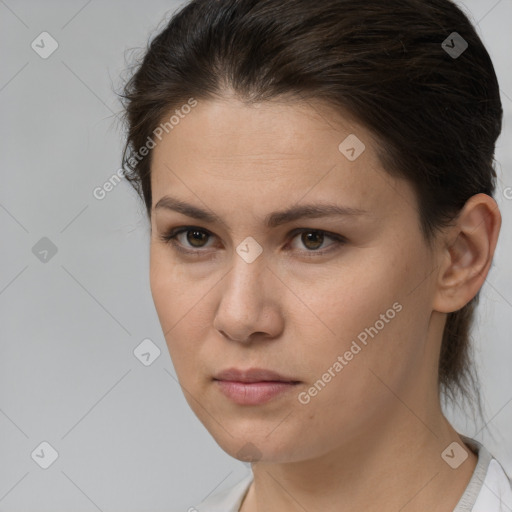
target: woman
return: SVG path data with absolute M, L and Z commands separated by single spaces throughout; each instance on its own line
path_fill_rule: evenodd
M 123 161 L 127 177 L 143 198 L 151 227 L 150 283 L 154 302 L 179 381 L 190 407 L 219 444 L 230 456 L 252 463 L 252 474 L 227 491 L 210 497 L 196 508 L 201 511 L 339 511 L 343 510 L 491 512 L 512 509 L 512 484 L 500 464 L 480 443 L 457 432 L 442 413 L 441 398 L 467 399 L 474 379 L 469 357 L 469 332 L 478 295 L 491 266 L 502 220 L 495 199 L 494 145 L 501 130 L 502 111 L 497 80 L 489 55 L 466 16 L 449 0 L 321 0 L 196 0 L 185 5 L 154 40 L 124 91 L 128 133 Z

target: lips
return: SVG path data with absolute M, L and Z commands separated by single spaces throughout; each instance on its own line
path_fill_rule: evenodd
M 214 380 L 229 381 L 246 383 L 265 382 L 275 382 L 298 383 L 299 381 L 291 377 L 282 375 L 274 371 L 265 369 L 255 368 L 244 370 L 234 368 L 230 368 L 222 371 L 215 375 Z
M 215 384 L 222 393 L 233 402 L 239 405 L 248 406 L 253 406 L 262 405 L 278 397 L 289 393 L 300 382 L 288 376 L 282 375 L 274 371 L 256 368 L 241 370 L 235 368 L 231 368 L 220 372 L 215 376 L 213 380 Z

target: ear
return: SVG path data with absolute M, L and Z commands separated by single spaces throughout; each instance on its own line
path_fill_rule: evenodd
M 433 307 L 434 310 L 444 313 L 457 311 L 467 304 L 478 292 L 482 286 L 488 274 L 494 254 L 501 226 L 501 214 L 495 200 L 490 196 L 481 193 L 470 197 L 456 219 L 456 224 L 449 229 L 444 239 L 440 261 L 441 261 Z

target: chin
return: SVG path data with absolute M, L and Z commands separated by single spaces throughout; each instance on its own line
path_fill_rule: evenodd
M 285 443 L 282 437 L 283 432 L 278 435 L 267 435 L 266 429 L 261 429 L 257 432 L 252 433 L 248 432 L 240 433 L 226 424 L 225 427 L 229 434 L 216 424 L 215 431 L 208 429 L 215 440 L 222 450 L 232 457 L 243 462 L 255 463 L 260 462 L 267 462 L 272 463 L 281 462 L 292 462 L 297 455 L 295 452 L 298 444 L 294 442 Z M 291 437 L 287 439 L 291 442 Z

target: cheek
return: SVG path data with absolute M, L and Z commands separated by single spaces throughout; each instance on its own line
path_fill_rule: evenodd
M 343 369 L 337 375 L 343 373 L 353 387 L 363 394 L 366 379 L 373 378 L 370 369 L 397 382 L 403 379 L 412 366 L 419 364 L 419 355 L 422 350 L 422 341 L 428 326 L 428 290 L 422 286 L 411 292 L 424 277 L 427 263 L 422 252 L 417 249 L 401 247 L 397 242 L 373 251 L 361 251 L 353 257 L 344 259 L 340 266 L 312 292 L 311 284 L 301 283 L 300 293 L 309 309 L 296 309 L 297 327 L 295 337 L 303 342 L 296 348 L 301 360 L 306 362 L 308 377 L 314 382 L 321 378 L 337 361 L 338 356 L 344 356 Z M 338 383 L 329 387 L 345 386 L 340 379 L 332 379 Z
M 174 367 L 179 376 L 183 375 L 185 383 L 188 375 L 194 375 L 198 372 L 187 372 L 183 369 L 196 365 L 200 359 L 200 344 L 211 321 L 206 310 L 207 304 L 206 295 L 212 285 L 206 283 L 204 279 L 191 279 L 180 264 L 169 254 L 167 247 L 152 246 L 150 254 L 150 289 L 155 307 Z
M 150 285 L 153 301 L 163 330 L 166 331 L 172 326 L 172 319 L 171 317 L 176 310 L 174 307 L 175 298 L 175 294 L 171 292 L 173 279 L 172 274 L 172 269 L 166 261 L 164 252 L 159 248 L 152 245 L 150 252 Z
M 179 266 L 172 264 L 171 259 L 165 248 L 157 247 L 152 247 L 150 257 L 150 285 L 152 297 L 162 330 L 172 359 L 174 364 L 174 359 L 181 351 L 179 342 L 184 338 L 179 332 L 187 322 L 186 312 L 191 308 L 187 307 L 188 299 L 184 294 L 186 290 L 191 288 L 183 285 L 180 275 Z
M 152 243 L 150 251 L 150 284 L 152 296 L 158 314 L 165 331 L 169 329 L 184 315 L 186 310 L 191 308 L 187 305 L 194 299 L 194 287 L 188 278 L 186 278 L 181 265 L 176 262 L 176 258 L 171 255 L 171 249 L 156 243 Z
M 353 252 L 349 257 L 341 259 L 339 264 L 327 275 L 322 275 L 321 279 L 307 278 L 295 283 L 293 288 L 297 290 L 307 308 L 298 308 L 297 312 L 302 311 L 299 317 L 309 319 L 307 324 L 313 330 L 316 324 L 317 333 L 322 333 L 322 339 L 318 339 L 319 345 L 335 344 L 337 349 L 346 344 L 350 345 L 350 341 L 366 328 L 373 326 L 380 316 L 390 310 L 388 316 L 394 317 L 396 312 L 392 305 L 403 299 L 403 261 L 390 251 L 381 250 L 369 251 L 362 250 Z

